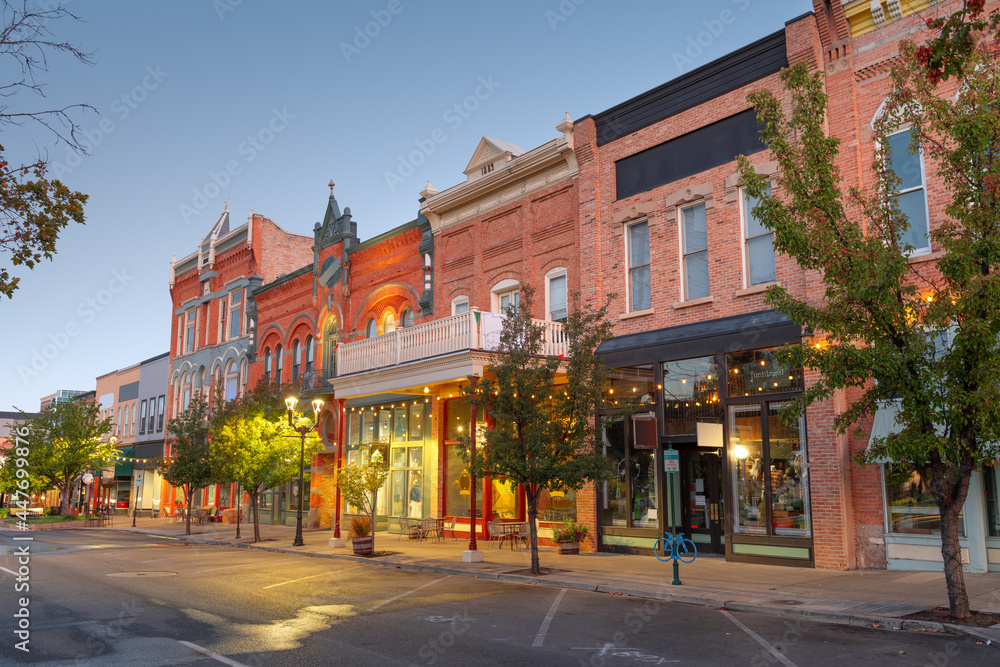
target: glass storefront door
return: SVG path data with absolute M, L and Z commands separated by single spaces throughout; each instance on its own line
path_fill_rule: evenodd
M 680 498 L 682 531 L 696 543 L 700 553 L 725 554 L 724 509 L 722 463 L 719 450 L 690 446 L 679 446 L 681 469 L 680 477 L 681 491 Z

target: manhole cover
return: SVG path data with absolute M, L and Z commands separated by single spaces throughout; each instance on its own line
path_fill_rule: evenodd
M 161 571 L 151 571 L 149 572 L 124 572 L 110 573 L 106 576 L 113 577 L 133 578 L 138 577 L 163 577 L 176 576 L 177 572 Z
M 770 604 L 779 605 L 794 606 L 803 604 L 803 601 L 799 600 L 773 600 Z

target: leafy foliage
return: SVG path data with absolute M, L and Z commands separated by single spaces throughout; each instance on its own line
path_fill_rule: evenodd
M 227 481 L 237 481 L 250 496 L 254 520 L 255 543 L 260 540 L 258 509 L 260 494 L 267 489 L 287 482 L 298 475 L 300 462 L 300 451 L 307 465 L 315 452 L 322 448 L 321 441 L 314 431 L 307 432 L 304 448 L 301 436 L 287 421 L 287 415 L 284 405 L 284 393 L 288 388 L 278 384 L 260 383 L 254 389 L 243 396 L 227 403 L 218 398 L 212 417 L 212 458 L 216 476 Z M 312 423 L 302 416 L 295 420 L 296 426 L 308 426 Z
M 508 309 L 503 325 L 494 363 L 489 366 L 485 377 L 467 390 L 467 395 L 478 406 L 484 406 L 492 422 L 483 435 L 483 444 L 471 455 L 472 440 L 465 436 L 460 447 L 469 464 L 469 471 L 477 477 L 505 478 L 525 488 L 531 537 L 532 572 L 539 572 L 536 520 L 539 496 L 544 488 L 580 489 L 586 482 L 604 480 L 612 475 L 611 463 L 603 454 L 600 435 L 601 419 L 593 418 L 601 404 L 601 393 L 607 381 L 607 372 L 602 361 L 593 354 L 598 345 L 611 337 L 611 324 L 606 320 L 607 303 L 599 309 L 575 303 L 562 330 L 567 349 L 565 357 L 543 356 L 545 328 L 531 319 L 533 288 L 522 286 L 520 310 Z
M 209 413 L 208 402 L 201 393 L 196 393 L 190 400 L 187 409 L 176 417 L 170 420 L 167 426 L 170 456 L 166 458 L 158 458 L 155 462 L 159 471 L 165 480 L 173 486 L 183 488 L 186 507 L 192 509 L 192 499 L 196 492 L 215 482 L 217 478 L 211 461 L 209 443 Z M 190 526 L 191 516 L 189 511 L 186 515 L 186 533 L 190 535 Z
M 7 492 L 39 492 L 55 487 L 60 493 L 60 505 L 63 515 L 69 510 L 69 493 L 74 483 L 85 472 L 101 469 L 114 462 L 117 452 L 114 445 L 102 440 L 111 430 L 111 418 L 101 419 L 99 407 L 92 402 L 80 401 L 55 404 L 35 417 L 27 418 L 18 431 L 27 433 L 13 450 L 14 458 L 0 469 L 0 489 Z M 28 478 L 18 478 L 17 470 L 28 470 Z M 17 465 L 18 459 L 24 459 L 28 465 Z
M 586 525 L 570 521 L 564 521 L 563 525 L 553 529 L 553 541 L 558 542 L 572 542 L 579 543 L 585 540 L 589 530 Z
M 367 516 L 365 520 L 369 526 L 374 526 L 377 493 L 385 483 L 389 475 L 389 462 L 384 460 L 381 449 L 377 448 L 371 448 L 371 453 L 363 457 L 360 462 L 353 462 L 342 468 L 337 476 L 337 483 L 347 503 L 361 509 Z M 354 525 L 353 518 L 349 526 L 353 536 Z
M 957 528 L 973 469 L 997 458 L 1000 439 L 1000 344 L 1000 282 L 1000 106 L 997 87 L 1000 68 L 995 49 L 978 46 L 950 49 L 947 64 L 928 61 L 922 46 L 900 43 L 901 65 L 892 72 L 893 88 L 875 125 L 874 186 L 869 192 L 852 187 L 845 196 L 836 162 L 838 139 L 824 135 L 826 100 L 822 79 L 801 64 L 783 72 L 782 80 L 791 93 L 791 107 L 787 117 L 774 93 L 760 91 L 749 96 L 765 128 L 761 135 L 781 165 L 781 192 L 766 195 L 763 180 L 743 157 L 739 169 L 750 194 L 763 198 L 753 213 L 775 232 L 775 250 L 792 256 L 803 268 L 819 272 L 825 286 L 824 300 L 815 303 L 776 285 L 768 290 L 766 302 L 823 338 L 818 344 L 789 347 L 788 360 L 819 371 L 820 377 L 789 409 L 794 414 L 843 390 L 854 389 L 860 395 L 834 418 L 837 432 L 862 435 L 858 426 L 888 400 L 898 404 L 897 433 L 874 441 L 857 459 L 863 465 L 888 459 L 913 465 L 928 484 L 941 515 L 943 561 L 953 617 L 969 616 Z M 910 223 L 897 202 L 900 180 L 893 170 L 889 135 L 908 125 L 912 137 L 910 152 L 921 150 L 950 196 L 945 220 L 937 221 L 930 237 L 941 253 L 937 262 L 910 263 L 911 246 L 901 241 Z M 959 90 L 941 91 L 940 82 L 953 73 L 960 77 Z M 960 20 L 970 12 L 967 8 L 948 20 Z
M 78 136 L 79 128 L 73 120 L 73 112 L 93 109 L 89 104 L 75 104 L 59 108 L 22 110 L 17 104 L 22 94 L 44 98 L 44 84 L 40 83 L 41 75 L 48 71 L 50 54 L 67 54 L 84 64 L 91 64 L 90 56 L 72 44 L 55 39 L 50 28 L 52 22 L 63 18 L 80 19 L 57 3 L 34 3 L 24 0 L 20 3 L 4 2 L 0 30 L 0 62 L 7 62 L 7 72 L 20 72 L 18 76 L 0 83 L 0 126 L 21 126 L 28 122 L 36 124 L 55 135 L 56 140 L 82 153 L 86 152 L 87 143 Z M 58 180 L 47 177 L 48 158 L 40 156 L 28 163 L 13 166 L 3 156 L 4 148 L 0 145 L 0 252 L 9 253 L 12 267 L 24 266 L 30 269 L 43 259 L 53 259 L 59 233 L 71 222 L 84 224 L 84 206 L 88 196 L 71 190 Z M 8 267 L 0 267 L 0 293 L 10 298 L 18 287 L 19 278 L 12 276 Z

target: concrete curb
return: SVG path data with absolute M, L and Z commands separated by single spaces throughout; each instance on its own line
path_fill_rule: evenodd
M 655 591 L 612 585 L 603 585 L 551 577 L 535 577 L 497 572 L 479 571 L 439 565 L 426 565 L 388 560 L 384 558 L 373 559 L 346 554 L 329 554 L 301 551 L 295 549 L 203 539 L 185 535 L 165 535 L 123 527 L 123 531 L 166 539 L 176 539 L 203 544 L 254 549 L 274 553 L 284 553 L 319 558 L 326 558 L 407 571 L 435 573 L 532 585 L 581 590 L 721 609 L 745 613 L 792 618 L 860 627 L 877 627 L 901 631 L 939 632 L 968 638 L 1000 647 L 1000 639 L 979 628 L 927 621 L 911 620 L 901 618 L 802 608 L 774 607 L 713 597 L 687 595 L 680 591 Z

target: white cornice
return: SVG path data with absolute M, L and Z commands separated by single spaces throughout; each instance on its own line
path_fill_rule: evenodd
M 421 205 L 421 213 L 426 216 L 434 233 L 447 226 L 505 204 L 530 192 L 540 190 L 560 181 L 577 178 L 578 168 L 573 150 L 571 134 L 567 134 L 532 150 L 511 161 L 492 175 L 471 181 L 467 181 L 436 194 Z

